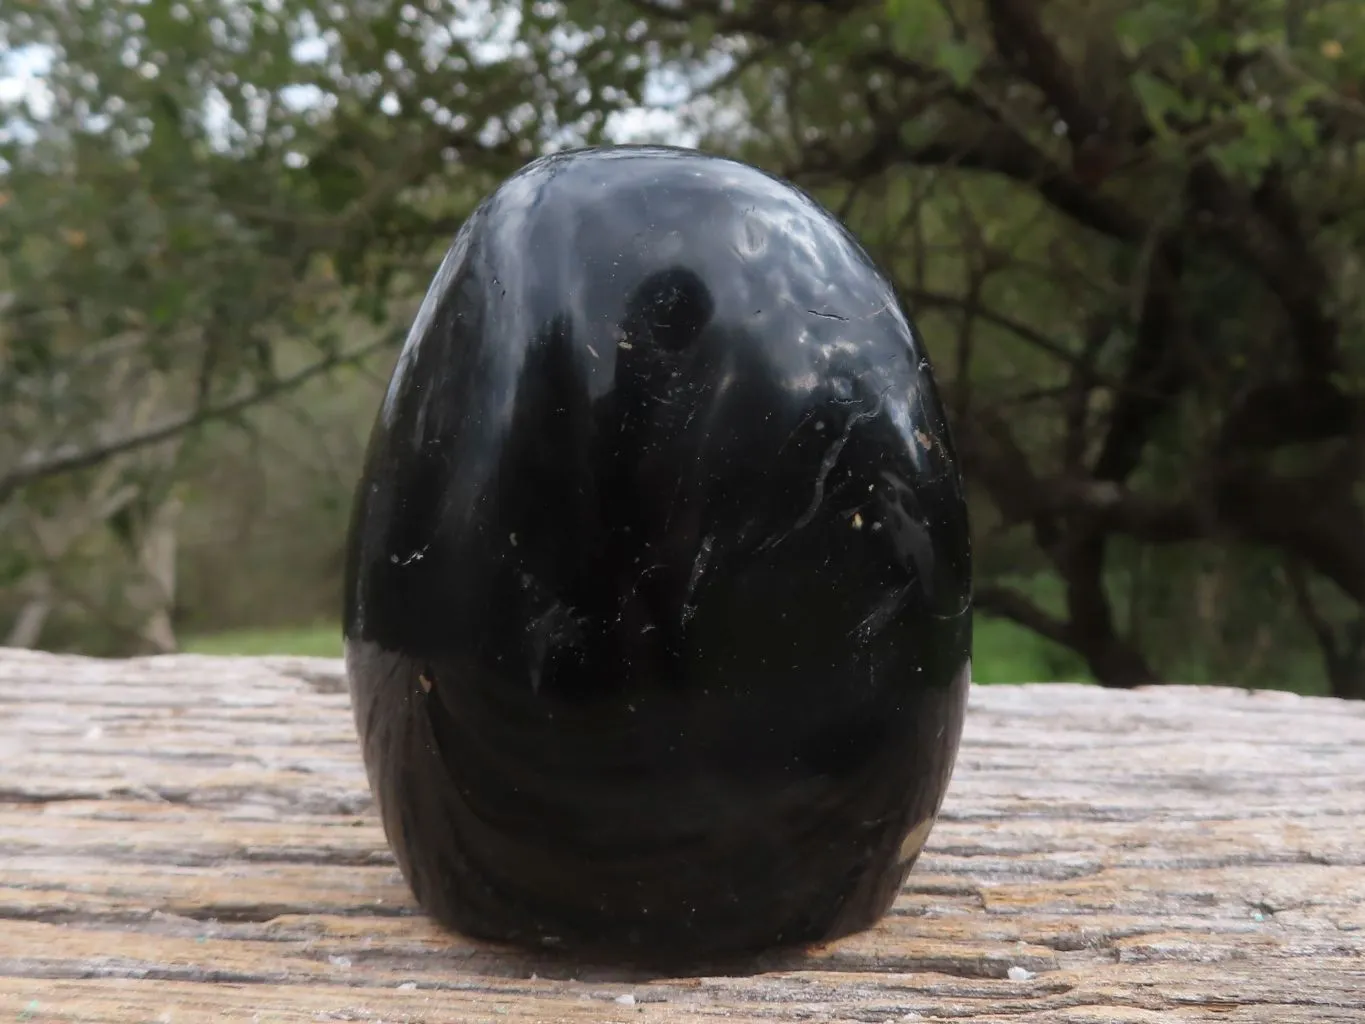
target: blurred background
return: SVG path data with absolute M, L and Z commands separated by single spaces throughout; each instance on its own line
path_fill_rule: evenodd
M 107 655 L 168 651 L 337 654 L 345 527 L 364 443 L 409 319 L 454 232 L 477 201 L 535 154 L 589 143 L 659 141 L 738 156 L 796 181 L 839 214 L 894 279 L 934 358 L 972 494 L 978 578 L 975 673 L 981 681 L 1204 682 L 1365 698 L 1365 8 L 1356 0 L 255 0 L 0 0 L 0 644 Z

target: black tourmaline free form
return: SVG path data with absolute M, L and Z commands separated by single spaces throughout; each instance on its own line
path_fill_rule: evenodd
M 344 631 L 350 686 L 368 774 L 389 841 L 420 906 L 446 926 L 472 936 L 640 959 L 712 957 L 825 939 L 869 927 L 886 911 L 930 830 L 954 766 L 969 678 L 971 575 L 968 522 L 959 470 L 925 351 L 886 280 L 835 218 L 794 187 L 740 163 L 683 150 L 622 146 L 548 156 L 511 177 L 468 218 L 436 275 L 385 394 L 360 482 L 349 548 Z

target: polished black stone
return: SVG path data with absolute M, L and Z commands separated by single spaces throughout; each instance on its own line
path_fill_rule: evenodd
M 967 512 L 957 463 L 925 352 L 887 282 L 834 217 L 793 187 L 742 164 L 681 150 L 624 146 L 539 159 L 508 180 L 467 220 L 434 279 L 384 397 L 358 491 L 346 579 L 346 658 L 364 757 L 387 835 L 420 906 L 448 927 L 476 936 L 647 958 L 718 956 L 823 939 L 871 926 L 885 911 L 922 846 L 948 784 L 961 731 L 969 671 L 971 575 Z

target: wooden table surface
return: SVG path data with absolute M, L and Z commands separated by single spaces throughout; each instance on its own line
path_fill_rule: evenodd
M 874 931 L 802 953 L 670 979 L 485 947 L 438 931 L 414 909 L 372 813 L 339 661 L 171 657 L 116 663 L 0 650 L 0 1022 L 395 1021 L 613 1022 L 752 1021 L 1188 1022 L 1365 1022 L 1365 705 L 1228 689 L 1163 688 L 1127 693 L 1064 685 L 975 688 L 962 752 L 942 818 L 892 914 Z

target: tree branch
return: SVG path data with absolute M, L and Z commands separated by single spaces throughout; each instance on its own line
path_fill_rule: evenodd
M 1082 353 L 1074 365 L 1064 392 L 1063 411 L 1064 431 L 1062 445 L 1062 461 L 1066 471 L 1073 474 L 1079 472 L 1083 464 L 1088 440 L 1091 398 L 1099 383 L 1097 364 L 1100 355 L 1116 326 L 1116 319 L 1111 313 L 1093 313 L 1087 319 Z
M 143 429 L 85 447 L 69 445 L 27 457 L 19 465 L 0 476 L 0 502 L 4 502 L 19 490 L 40 480 L 93 467 L 115 456 L 160 443 L 214 421 L 225 419 L 258 405 L 296 390 L 314 378 L 346 365 L 358 362 L 392 344 L 404 332 L 396 332 L 349 351 L 317 361 L 292 374 L 270 382 L 234 399 L 171 417 Z
M 911 288 L 902 290 L 902 294 L 909 304 L 924 309 L 950 310 L 974 317 L 978 317 L 986 322 L 1009 332 L 1028 344 L 1052 356 L 1074 368 L 1079 368 L 1081 357 L 1033 327 L 979 303 L 972 305 L 967 296 L 956 296 L 927 289 Z M 1107 383 L 1115 388 L 1119 382 L 1099 377 L 1096 383 Z
M 1329 665 L 1338 658 L 1338 647 L 1335 633 L 1331 625 L 1320 612 L 1312 597 L 1306 576 L 1300 562 L 1291 558 L 1285 563 L 1284 570 L 1293 597 L 1302 617 L 1315 637 L 1322 651 L 1325 660 Z
M 1094 471 L 1096 479 L 1117 482 L 1125 481 L 1138 466 L 1156 420 L 1169 409 L 1186 380 L 1182 359 L 1182 347 L 1187 337 L 1179 300 L 1179 258 L 1173 244 L 1159 238 L 1153 246 L 1145 278 L 1134 346 Z
M 1187 499 L 1161 499 L 1143 495 L 1117 483 L 1085 477 L 1039 477 L 1032 471 L 1028 458 L 1003 420 L 993 410 L 981 409 L 969 420 L 955 426 L 965 470 L 985 487 L 1006 523 L 1047 523 L 1064 516 L 1085 516 L 1097 529 L 1118 532 L 1152 543 L 1179 543 L 1207 538 L 1215 530 L 1212 512 Z M 1039 539 L 1046 551 L 1056 541 L 1056 535 L 1049 527 Z
M 1254 464 L 1229 473 L 1215 484 L 1218 517 L 1235 536 L 1292 554 L 1324 577 L 1331 580 L 1356 602 L 1365 606 L 1365 509 L 1352 497 L 1352 486 L 1359 477 L 1336 466 L 1312 475 L 1273 476 Z
M 1013 622 L 1059 644 L 1071 647 L 1071 639 L 1067 623 L 1049 614 L 1022 594 L 1011 588 L 1000 586 L 977 587 L 973 600 L 974 607 L 986 614 Z
M 1349 437 L 1365 428 L 1365 398 L 1347 395 L 1328 380 L 1310 377 L 1287 382 L 1274 382 L 1252 390 L 1225 418 L 1216 447 L 1222 453 L 1265 451 L 1289 445 Z
M 1099 118 L 1086 101 L 1064 57 L 1044 30 L 1039 17 L 1041 6 L 1036 0 L 986 0 L 985 5 L 990 18 L 997 51 L 1003 56 L 1014 59 L 1021 67 L 1026 77 L 1036 85 L 1061 116 L 1075 145 L 1100 133 Z
M 898 115 L 893 122 L 880 126 L 871 143 L 861 154 L 847 160 L 833 151 L 814 154 L 814 160 L 787 173 L 789 177 L 840 180 L 860 180 L 902 164 L 924 167 L 950 167 L 1000 175 L 1037 192 L 1049 205 L 1082 226 L 1107 237 L 1132 242 L 1141 241 L 1148 229 L 1144 219 L 1114 200 L 1090 190 L 1057 163 L 1006 124 L 979 125 L 974 134 L 937 139 L 916 146 L 905 142 L 901 133 L 902 120 Z
M 1314 602 L 1307 578 L 1300 563 L 1291 557 L 1283 568 L 1293 596 L 1302 617 L 1317 641 L 1333 695 L 1340 698 L 1365 700 L 1365 612 L 1361 612 L 1341 637 Z
M 1292 201 L 1271 173 L 1251 201 L 1242 200 L 1237 190 L 1210 162 L 1198 161 L 1190 172 L 1191 195 L 1200 207 L 1212 214 L 1216 236 L 1235 257 L 1256 270 L 1279 300 L 1293 328 L 1301 368 L 1306 375 L 1322 376 L 1339 369 L 1339 323 L 1325 311 L 1324 298 L 1328 290 L 1326 270 L 1302 235 L 1298 215 L 1292 208 Z

